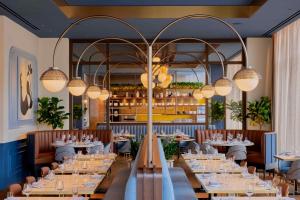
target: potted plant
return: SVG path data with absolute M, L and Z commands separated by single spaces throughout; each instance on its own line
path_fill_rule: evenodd
M 225 109 L 224 102 L 216 100 L 212 100 L 211 102 L 211 106 L 209 110 L 209 114 L 211 121 L 212 124 L 216 125 L 218 129 L 222 129 L 223 127 L 223 121 L 225 117 Z
M 231 111 L 230 115 L 230 119 L 236 122 L 241 122 L 242 124 L 243 118 L 243 108 L 242 101 L 236 101 L 230 100 L 230 102 L 226 104 L 226 107 Z
M 171 140 L 163 140 L 163 146 L 165 157 L 169 166 L 169 167 L 173 167 L 174 159 L 174 155 L 175 157 L 178 152 L 178 146 L 177 142 L 173 139 L 169 139 Z
M 75 129 L 78 128 L 80 128 L 81 124 L 80 121 L 82 117 L 84 112 L 82 108 L 82 105 L 80 104 L 74 104 L 73 107 L 73 124 L 74 122 L 73 126 Z
M 247 116 L 251 121 L 251 123 L 255 125 L 259 125 L 260 130 L 261 130 L 263 125 L 265 124 L 269 124 L 271 121 L 271 102 L 269 98 L 265 96 L 264 96 L 259 99 L 261 100 L 255 100 L 248 102 L 247 112 L 248 110 Z
M 64 112 L 64 106 L 58 104 L 64 100 L 62 100 L 56 97 L 50 97 L 52 98 L 46 97 L 41 97 L 43 98 L 38 98 L 38 110 L 36 111 L 37 117 L 37 123 L 40 124 L 44 124 L 48 125 L 52 127 L 52 129 L 61 128 L 61 130 L 64 126 L 64 120 L 68 119 L 69 117 L 69 113 Z

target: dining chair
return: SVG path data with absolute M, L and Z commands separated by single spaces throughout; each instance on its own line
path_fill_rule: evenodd
M 27 184 L 31 184 L 35 182 L 36 182 L 36 180 L 34 176 L 27 176 L 26 179 Z
M 11 184 L 9 187 L 9 192 L 11 192 L 13 196 L 21 196 L 22 194 L 22 186 L 19 184 Z
M 41 170 L 41 176 L 43 177 L 47 176 L 50 171 L 50 168 L 48 167 L 42 167 Z
M 280 186 L 281 188 L 282 197 L 288 197 L 289 193 L 289 184 L 287 183 L 282 183 L 278 184 L 279 188 Z
M 227 154 L 226 152 L 226 157 L 234 156 L 236 158 L 233 160 L 237 160 L 239 161 L 247 159 L 247 151 L 245 146 L 240 145 L 236 145 L 234 146 L 233 146 L 229 148 Z
M 54 170 L 58 168 L 59 166 L 60 165 L 56 162 L 52 162 L 51 165 L 51 169 Z
M 273 181 L 274 177 L 272 176 L 265 176 L 264 179 L 266 181 Z
M 256 167 L 252 166 L 249 166 L 248 169 L 248 173 L 251 174 L 255 174 L 256 172 Z
M 247 161 L 244 160 L 240 162 L 240 166 L 243 167 L 247 167 Z

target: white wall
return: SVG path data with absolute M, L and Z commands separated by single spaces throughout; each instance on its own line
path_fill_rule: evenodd
M 247 48 L 249 56 L 249 65 L 253 67 L 261 76 L 262 78 L 259 83 L 259 84 L 256 89 L 250 92 L 247 92 L 247 102 L 253 100 L 258 100 L 263 96 L 268 96 L 271 100 L 272 98 L 272 91 L 273 85 L 272 80 L 272 76 L 273 54 L 272 56 L 273 50 L 273 43 L 272 38 L 247 38 Z M 258 129 L 258 126 L 252 126 L 248 120 L 247 127 L 249 129 Z M 270 125 L 267 125 L 262 128 L 266 130 L 270 129 Z
M 8 129 L 8 118 L 9 104 L 8 100 L 9 98 L 8 94 L 9 80 L 9 52 L 11 47 L 13 46 L 23 50 L 35 56 L 36 56 L 39 73 L 40 76 L 41 71 L 51 64 L 52 55 L 55 39 L 42 39 L 33 34 L 11 20 L 4 16 L 0 16 L 0 111 L 0 142 L 6 142 L 15 140 L 19 138 L 23 138 L 25 133 L 29 131 L 34 130 L 38 127 L 34 126 L 25 126 L 21 128 L 15 129 Z M 56 58 L 57 63 L 66 73 L 68 76 L 69 68 L 69 44 L 68 39 L 64 39 L 58 50 L 58 55 Z M 67 113 L 69 109 L 69 100 L 66 91 L 57 94 L 56 96 L 63 99 L 66 107 Z M 41 96 L 49 95 L 41 85 L 38 80 L 38 95 Z M 68 128 L 68 123 L 67 121 L 65 128 Z

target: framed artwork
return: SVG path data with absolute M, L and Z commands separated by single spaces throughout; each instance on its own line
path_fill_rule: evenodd
M 9 87 L 9 128 L 16 128 L 21 127 L 27 125 L 35 125 L 35 112 L 37 108 L 37 86 L 38 82 L 37 77 L 37 64 L 35 56 L 32 55 L 24 51 L 14 47 L 10 48 L 9 61 L 9 82 L 10 80 Z

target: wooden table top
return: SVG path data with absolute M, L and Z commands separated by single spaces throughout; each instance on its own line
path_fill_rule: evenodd
M 117 156 L 118 155 L 114 153 L 110 153 L 108 154 L 84 154 L 78 155 L 78 153 L 75 157 L 76 160 L 101 160 L 108 159 L 115 160 L 115 159 Z
M 276 200 L 279 198 L 266 196 L 264 197 L 249 197 L 251 198 L 247 197 L 212 197 L 212 200 Z M 281 197 L 281 200 L 295 200 L 294 198 L 288 197 Z
M 222 153 L 216 154 L 192 154 L 184 153 L 186 154 L 181 154 L 184 160 L 189 160 L 193 159 L 200 160 L 224 160 L 226 159 L 225 154 L 220 154 Z
M 100 144 L 91 143 L 93 142 L 89 143 L 78 142 L 74 143 L 55 143 L 57 142 L 51 144 L 52 146 L 57 148 L 58 147 L 62 147 L 67 146 L 75 148 L 87 148 L 94 147 Z
M 296 155 L 292 154 L 293 155 L 289 154 L 282 154 L 278 155 L 275 155 L 274 157 L 279 160 L 288 161 L 293 161 L 291 162 L 295 161 L 300 160 L 300 155 Z
M 254 143 L 250 141 L 246 142 L 242 141 L 243 142 L 228 142 L 224 140 L 220 141 L 211 141 L 211 140 L 203 142 L 211 145 L 214 146 L 221 146 L 225 147 L 238 146 L 236 145 L 243 146 L 253 146 L 254 144 Z
M 242 173 L 243 170 L 244 169 L 232 161 L 228 160 L 186 160 L 186 162 L 189 167 L 193 173 L 237 173 Z
M 78 194 L 81 195 L 87 195 L 94 194 L 94 192 L 97 187 L 102 181 L 104 179 L 104 175 L 99 175 L 96 177 L 88 175 L 55 175 L 54 179 L 52 180 L 43 179 L 41 182 L 42 186 L 39 188 L 31 188 L 30 192 L 30 196 L 43 195 L 45 196 L 50 195 L 60 195 L 58 194 L 67 195 L 72 195 L 72 188 L 75 186 L 79 187 L 78 188 Z M 58 180 L 62 180 L 63 182 L 64 188 L 61 192 L 56 189 L 56 184 Z M 91 184 L 89 186 L 85 185 L 87 184 Z
M 220 183 L 220 185 L 216 187 L 210 185 L 212 178 L 207 178 L 209 177 L 204 174 L 196 174 L 196 176 L 198 180 L 201 184 L 206 192 L 210 194 L 245 194 L 247 190 L 249 184 L 253 184 L 253 188 L 254 194 L 276 194 L 276 189 L 273 187 L 269 189 L 265 186 L 262 186 L 256 184 L 261 181 L 258 177 L 252 178 L 253 179 L 245 178 L 240 174 L 215 174 L 213 180 L 218 182 Z
M 59 165 L 59 168 L 55 169 L 54 172 L 55 174 L 72 173 L 77 172 L 81 174 L 92 173 L 106 174 L 109 169 L 114 161 L 115 160 L 107 159 L 105 160 L 75 160 L 71 162 L 67 163 L 62 164 L 64 165 Z

